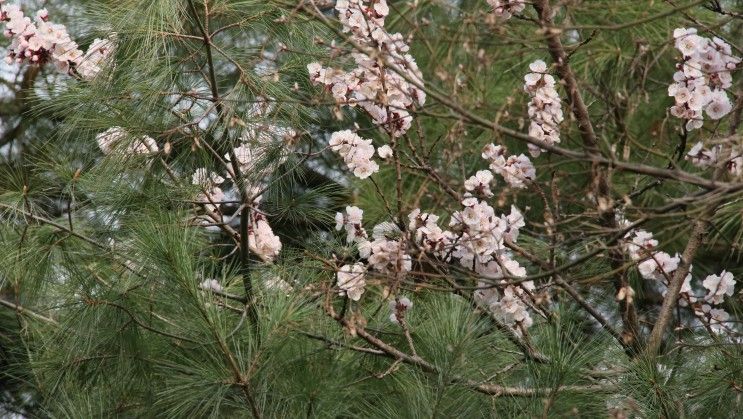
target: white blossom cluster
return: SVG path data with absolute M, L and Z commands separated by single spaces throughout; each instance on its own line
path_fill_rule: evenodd
M 509 215 L 496 216 L 494 209 L 485 202 L 473 197 L 463 199 L 464 210 L 453 213 L 450 225 L 457 238 L 452 244 L 452 257 L 457 258 L 462 266 L 479 274 L 482 279 L 478 284 L 479 289 L 475 293 L 476 298 L 488 307 L 499 320 L 519 331 L 532 325 L 533 321 L 528 311 L 528 307 L 525 301 L 528 297 L 528 292 L 534 289 L 533 281 L 525 281 L 518 284 L 507 284 L 505 279 L 522 278 L 526 276 L 526 270 L 506 251 L 504 240 L 517 241 L 520 227 L 525 226 L 523 214 L 513 205 Z
M 505 20 L 510 19 L 514 14 L 522 12 L 524 9 L 526 4 L 525 0 L 487 0 L 488 4 L 493 7 L 494 13 L 498 18 Z
M 701 168 L 716 167 L 724 164 L 725 169 L 732 175 L 736 177 L 743 175 L 743 147 L 727 142 L 723 144 L 717 144 L 711 147 L 707 148 L 701 140 L 695 144 L 686 155 L 685 159 L 689 161 L 695 166 Z
M 511 186 L 517 188 L 525 188 L 527 183 L 536 178 L 536 172 L 534 167 L 529 158 L 523 154 L 508 156 L 506 148 L 499 145 L 497 146 L 491 143 L 484 147 L 482 153 L 482 157 L 490 162 L 490 170 L 502 177 Z
M 370 255 L 368 258 L 368 263 L 374 270 L 383 274 L 393 274 L 399 272 L 409 272 L 412 268 L 412 263 L 411 256 L 407 253 L 406 242 L 397 226 L 389 222 L 383 222 L 374 227 L 372 235 L 373 240 L 370 244 Z
M 336 152 L 342 157 L 348 168 L 357 178 L 364 179 L 379 171 L 379 166 L 372 158 L 375 152 L 375 148 L 372 144 L 372 140 L 364 139 L 355 133 L 349 130 L 345 130 L 332 133 L 329 143 L 331 149 Z M 386 150 L 382 152 L 386 155 Z
M 634 261 L 638 261 L 638 270 L 643 278 L 661 281 L 667 281 L 668 277 L 677 269 L 680 261 L 679 255 L 672 256 L 666 252 L 656 250 L 659 242 L 653 238 L 653 234 L 644 230 L 639 229 L 635 229 L 626 234 L 621 245 L 626 253 Z
M 369 52 L 373 52 L 372 56 L 360 51 L 351 54 L 357 67 L 349 71 L 323 66 L 317 62 L 307 65 L 311 81 L 316 84 L 322 84 L 330 91 L 338 104 L 361 107 L 370 115 L 376 124 L 383 127 L 393 137 L 402 136 L 411 126 L 412 117 L 409 111 L 416 106 L 422 106 L 425 102 L 425 93 L 410 80 L 422 86 L 422 75 L 413 57 L 408 53 L 409 47 L 400 33 L 390 34 L 384 28 L 385 17 L 390 13 L 386 0 L 338 0 L 335 7 L 344 32 L 348 33 L 353 43 Z
M 720 275 L 710 275 L 706 277 L 702 284 L 704 288 L 708 290 L 707 294 L 704 298 L 709 304 L 721 304 L 725 296 L 732 296 L 734 292 L 735 282 L 732 273 L 723 270 Z
M 275 235 L 265 215 L 257 210 L 250 210 L 250 224 L 248 230 L 248 246 L 250 250 L 264 261 L 270 263 L 277 257 L 283 247 L 279 237 Z M 219 186 L 226 180 L 218 174 L 213 172 L 209 174 L 206 168 L 198 168 L 192 176 L 192 183 L 201 187 L 202 190 L 196 198 L 197 202 L 203 202 L 205 207 L 211 211 L 216 211 L 225 195 Z M 257 158 L 251 147 L 246 143 L 242 143 L 237 147 L 233 148 L 234 155 L 238 171 L 244 174 L 253 169 Z M 258 207 L 262 199 L 261 193 L 262 185 L 245 184 L 245 193 L 252 197 L 254 209 Z M 227 164 L 226 176 L 230 179 L 234 179 L 234 171 L 232 167 L 231 152 L 224 155 Z
M 141 136 L 130 141 L 131 137 L 127 131 L 120 127 L 113 127 L 96 135 L 96 140 L 101 151 L 107 155 L 113 153 L 121 153 L 129 155 L 140 154 L 147 154 L 160 152 L 156 141 L 152 138 L 148 136 Z M 126 143 L 126 147 L 122 146 Z
M 414 243 L 420 247 L 424 252 L 429 253 L 441 258 L 445 259 L 449 253 L 452 241 L 454 237 L 450 231 L 444 231 L 438 225 L 439 216 L 428 213 L 422 213 L 420 209 L 415 209 L 408 215 L 409 223 L 408 227 L 413 237 Z
M 254 153 L 252 148 L 248 144 L 242 143 L 237 147 L 233 148 L 232 151 L 235 157 L 237 169 L 241 173 L 248 173 L 255 164 L 258 158 Z M 233 178 L 232 158 L 230 153 L 226 153 L 224 156 L 225 160 L 228 164 L 228 177 Z
M 357 207 L 347 206 L 345 212 L 336 214 L 336 230 L 345 230 L 347 243 L 358 245 L 360 259 L 366 259 L 366 264 L 359 262 L 353 265 L 344 265 L 337 273 L 337 284 L 341 294 L 353 299 L 360 298 L 366 284 L 365 275 L 368 269 L 388 275 L 411 271 L 412 265 L 409 246 L 445 261 L 457 260 L 460 265 L 478 274 L 481 279 L 475 294 L 478 301 L 494 313 L 496 317 L 519 332 L 533 324 L 526 301 L 534 287 L 533 281 L 524 281 L 518 284 L 509 284 L 506 280 L 526 277 L 526 271 L 510 254 L 504 244 L 504 240 L 517 241 L 520 227 L 525 226 L 523 214 L 512 205 L 510 214 L 497 216 L 491 206 L 473 196 L 467 196 L 462 203 L 464 208 L 454 213 L 449 224 L 452 230 L 443 230 L 438 224 L 438 215 L 423 212 L 417 207 L 408 216 L 407 231 L 402 232 L 395 223 L 385 222 L 376 225 L 373 230 L 371 243 L 363 226 L 363 211 Z M 402 309 L 396 301 L 391 318 L 394 323 Z M 407 302 L 398 300 L 408 309 Z
M 449 225 L 454 233 L 458 238 L 453 245 L 452 256 L 458 259 L 461 265 L 484 275 L 496 277 L 501 274 L 499 263 L 489 264 L 505 254 L 504 240 L 508 239 L 515 242 L 518 237 L 519 229 L 525 225 L 523 215 L 515 206 L 511 206 L 511 213 L 507 215 L 496 216 L 493 208 L 486 201 L 481 201 L 474 197 L 469 197 L 462 200 L 463 210 L 453 212 Z M 500 262 L 506 263 L 501 257 Z
M 559 95 L 555 88 L 555 79 L 547 71 L 547 64 L 541 60 L 537 60 L 528 65 L 532 73 L 526 74 L 524 78 L 525 82 L 524 89 L 530 95 L 531 99 L 528 105 L 528 113 L 530 120 L 529 135 L 548 144 L 553 145 L 560 142 L 559 127 L 564 118 Z M 528 144 L 530 154 L 535 158 L 544 150 L 532 144 Z
M 724 323 L 731 317 L 724 309 L 711 307 L 723 303 L 725 296 L 733 296 L 735 283 L 732 273 L 723 270 L 720 275 L 708 275 L 701 283 L 706 292 L 706 296 L 695 296 L 691 281 L 693 266 L 689 266 L 689 271 L 682 284 L 678 301 L 681 306 L 693 305 L 693 311 L 697 317 L 704 320 L 716 334 L 725 331 Z M 653 233 L 638 229 L 627 233 L 621 245 L 624 251 L 635 261 L 639 261 L 638 270 L 643 278 L 659 281 L 664 287 L 661 295 L 666 296 L 671 275 L 678 267 L 680 260 L 679 254 L 672 256 L 665 252 L 657 251 L 658 241 L 653 238 Z M 621 288 L 617 296 L 618 300 L 627 299 L 627 303 L 631 303 L 634 292 L 630 286 Z M 703 303 L 697 303 L 702 299 Z
M 53 63 L 59 71 L 70 74 L 76 74 L 87 80 L 93 79 L 102 69 L 113 52 L 114 46 L 111 40 L 95 39 L 86 53 L 79 49 L 78 44 L 70 37 L 65 26 L 49 22 L 49 15 L 46 9 L 38 10 L 34 19 L 27 17 L 18 5 L 4 5 L 5 0 L 0 0 L 0 21 L 5 22 L 4 35 L 12 40 L 6 58 L 7 63 L 18 63 L 29 62 L 33 64 L 43 65 L 49 62 Z
M 225 179 L 216 173 L 212 172 L 210 174 L 206 168 L 197 168 L 192 177 L 192 184 L 200 187 L 201 191 L 197 196 L 196 201 L 203 203 L 208 210 L 212 212 L 217 211 L 220 206 L 225 194 L 219 186 L 223 183 Z
M 524 301 L 529 298 L 528 293 L 534 290 L 534 286 L 532 281 L 524 281 L 520 286 L 514 285 L 508 285 L 500 292 L 490 284 L 481 281 L 480 285 L 481 289 L 476 292 L 476 297 L 485 303 L 488 307 L 501 322 L 512 327 L 518 331 L 522 328 L 528 328 L 534 323 L 528 311 L 528 307 Z
M 668 95 L 675 98 L 675 105 L 670 108 L 671 115 L 686 120 L 686 129 L 690 131 L 703 127 L 703 111 L 713 120 L 717 120 L 728 114 L 732 108 L 732 104 L 726 92 L 732 85 L 732 76 L 730 72 L 741 62 L 741 58 L 733 55 L 729 44 L 717 37 L 711 39 L 698 35 L 696 28 L 676 28 L 673 34 L 676 49 L 682 53 L 683 58 L 677 65 L 677 71 L 673 76 L 674 82 L 668 88 Z

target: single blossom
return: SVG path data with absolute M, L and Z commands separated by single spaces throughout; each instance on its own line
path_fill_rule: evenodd
M 723 270 L 719 275 L 710 275 L 706 277 L 702 283 L 703 287 L 709 291 L 704 298 L 709 304 L 721 304 L 725 296 L 732 296 L 734 292 L 735 282 L 732 273 Z
M 389 308 L 391 312 L 389 318 L 392 323 L 399 324 L 403 321 L 409 309 L 413 307 L 413 303 L 408 297 L 404 297 L 394 299 L 389 302 Z
M 464 186 L 467 191 L 479 196 L 488 197 L 492 197 L 493 194 L 490 188 L 490 185 L 494 178 L 492 173 L 488 170 L 480 170 L 476 174 L 465 181 Z
M 366 283 L 365 278 L 366 269 L 362 263 L 356 263 L 352 265 L 343 265 L 336 274 L 337 280 L 337 285 L 339 289 L 339 294 L 345 296 L 354 301 L 360 300 L 361 296 L 364 292 Z

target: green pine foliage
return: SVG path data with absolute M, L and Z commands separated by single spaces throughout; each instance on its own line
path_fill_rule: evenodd
M 700 186 L 621 170 L 610 171 L 610 194 L 632 220 L 651 214 L 646 225 L 668 253 L 682 252 L 689 240 L 689 226 L 709 201 L 722 201 L 694 264 L 694 281 L 727 268 L 738 280 L 734 296 L 724 300 L 736 331 L 731 339 L 709 333 L 686 307 L 676 309 L 657 358 L 632 353 L 596 322 L 543 265 L 515 256 L 535 279 L 534 325 L 524 337 L 504 330 L 487 310 L 472 301 L 478 275 L 460 267 L 418 259 L 413 273 L 400 282 L 372 273 L 360 302 L 338 296 L 336 268 L 358 261 L 358 252 L 335 227 L 334 215 L 350 204 L 363 208 L 366 229 L 418 208 L 439 215 L 443 227 L 461 206 L 443 185 L 463 194 L 463 181 L 488 165 L 479 155 L 487 143 L 505 144 L 512 154 L 527 153 L 525 142 L 468 120 L 445 103 L 431 98 L 415 113 L 413 127 L 399 143 L 403 175 L 387 163 L 369 180 L 354 179 L 327 143 L 332 132 L 352 128 L 381 147 L 390 139 L 359 107 L 338 107 L 329 93 L 309 81 L 306 65 L 311 62 L 342 67 L 350 45 L 340 38 L 331 2 L 267 0 L 180 0 L 58 1 L 20 2 L 29 15 L 44 3 L 55 22 L 63 23 L 81 46 L 115 33 L 115 54 L 99 77 L 85 82 L 56 72 L 52 66 L 20 66 L 5 85 L 14 92 L 0 102 L 0 304 L 0 396 L 0 416 L 67 418 L 128 417 L 402 418 L 577 417 L 740 417 L 743 410 L 743 349 L 740 345 L 743 188 L 664 209 L 670 202 L 700 193 Z M 674 28 L 693 26 L 723 37 L 741 51 L 743 2 L 736 0 L 695 2 L 630 0 L 552 1 L 558 24 L 602 151 L 627 161 L 709 176 L 682 158 L 695 142 L 729 132 L 732 119 L 706 123 L 703 129 L 687 133 L 669 112 L 667 90 L 678 58 L 671 41 Z M 490 122 L 524 133 L 529 125 L 522 79 L 534 59 L 551 61 L 532 5 L 507 22 L 494 19 L 486 1 L 391 1 L 387 29 L 407 35 L 427 88 Z M 527 218 L 518 243 L 538 259 L 566 269 L 558 274 L 622 333 L 607 247 L 614 246 L 590 196 L 592 164 L 547 153 L 534 160 L 538 176 L 533 189 L 508 189 L 500 179 L 490 203 L 500 215 L 516 205 Z M 259 208 L 283 244 L 273 264 L 241 251 L 239 240 L 222 227 L 201 225 L 205 208 L 193 199 L 201 191 L 190 180 L 197 167 L 224 174 L 220 162 L 250 128 L 278 127 L 294 130 L 280 140 L 287 147 L 256 145 L 245 183 L 266 185 Z M 660 290 L 628 266 L 625 274 L 634 289 L 641 336 L 649 337 L 663 300 Z M 143 135 L 153 137 L 161 150 L 154 155 L 102 154 L 95 136 L 116 125 L 130 134 L 121 150 Z M 562 147 L 582 151 L 581 135 L 561 85 L 566 121 L 561 128 Z M 392 294 L 414 300 L 402 326 L 390 321 Z M 241 229 L 241 195 L 227 194 L 228 228 Z M 738 66 L 731 91 L 740 105 L 743 76 Z M 363 337 L 364 332 L 407 355 L 403 358 Z M 214 278 L 223 290 L 213 293 L 202 284 Z M 594 255 L 571 266 L 575 259 L 592 251 Z M 291 285 L 291 291 L 276 286 L 277 279 Z

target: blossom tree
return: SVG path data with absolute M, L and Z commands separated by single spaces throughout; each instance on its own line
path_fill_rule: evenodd
M 732 417 L 742 410 L 743 360 L 740 274 L 743 240 L 743 89 L 743 5 L 740 1 L 576 2 L 503 0 L 438 2 L 377 0 L 127 0 L 98 3 L 16 2 L 0 0 L 0 20 L 6 35 L 0 134 L 0 387 L 0 411 L 24 416 L 481 417 L 491 416 Z

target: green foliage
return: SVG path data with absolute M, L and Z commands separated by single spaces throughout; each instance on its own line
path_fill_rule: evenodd
M 111 64 L 93 81 L 74 80 L 41 66 L 24 99 L 3 100 L 0 115 L 19 126 L 0 165 L 0 301 L 0 379 L 0 414 L 61 418 L 116 417 L 250 417 L 386 418 L 491 417 L 737 417 L 741 411 L 743 356 L 739 344 L 706 332 L 688 308 L 676 311 L 660 357 L 651 359 L 629 353 L 566 292 L 544 265 L 520 258 L 535 278 L 533 326 L 527 333 L 504 330 L 473 296 L 479 277 L 414 255 L 415 271 L 403 279 L 371 273 L 360 301 L 338 298 L 335 270 L 358 260 L 358 252 L 335 227 L 334 215 L 350 204 L 363 208 L 366 226 L 397 219 L 402 225 L 415 207 L 439 215 L 442 227 L 461 206 L 450 190 L 463 194 L 462 180 L 487 167 L 480 150 L 491 142 L 508 146 L 510 154 L 528 153 L 524 142 L 471 122 L 441 101 L 430 100 L 416 112 L 414 126 L 396 145 L 403 166 L 386 165 L 368 181 L 348 178 L 345 164 L 327 148 L 330 132 L 355 128 L 378 147 L 391 141 L 358 107 L 340 109 L 306 76 L 308 62 L 342 67 L 349 44 L 339 40 L 332 26 L 294 2 L 255 0 L 119 0 L 47 5 L 85 48 L 96 38 L 115 34 L 117 48 Z M 667 113 L 667 89 L 677 58 L 670 43 L 674 27 L 704 27 L 734 42 L 741 38 L 740 1 L 719 2 L 738 17 L 723 15 L 699 4 L 671 12 L 672 1 L 562 1 L 555 16 L 603 152 L 622 160 L 704 174 L 680 158 L 696 141 L 729 132 L 728 121 L 688 134 Z M 485 2 L 389 1 L 393 11 L 386 26 L 407 36 L 428 88 L 484 119 L 524 133 L 528 124 L 523 78 L 531 61 L 549 58 L 532 6 L 509 22 L 494 21 Z M 588 162 L 545 154 L 536 162 L 538 179 L 530 190 L 516 190 L 498 182 L 491 204 L 499 215 L 517 205 L 528 221 L 517 242 L 540 261 L 560 267 L 562 277 L 621 332 L 623 314 L 617 310 L 613 266 L 605 249 L 616 244 L 598 219 Z M 669 253 L 681 252 L 689 241 L 687 227 L 707 203 L 688 199 L 671 212 L 657 208 L 700 192 L 700 187 L 616 169 L 610 172 L 610 195 L 628 220 L 650 214 L 646 225 Z M 741 191 L 731 191 L 714 216 L 710 236 L 694 263 L 694 281 L 726 268 L 740 278 L 743 239 Z M 262 212 L 283 244 L 274 264 L 240 253 L 236 230 L 244 207 Z M 210 225 L 191 176 L 198 167 L 227 176 L 224 225 Z M 255 157 L 243 181 L 262 185 L 260 204 L 247 201 L 220 166 L 240 141 L 250 143 Z M 156 155 L 101 154 L 95 136 L 116 125 L 129 133 L 120 150 L 146 135 L 161 147 Z M 628 269 L 625 277 L 635 290 L 642 335 L 648 336 L 662 300 L 659 289 Z M 583 152 L 584 146 L 565 99 L 566 121 L 561 128 L 562 147 Z M 414 300 L 402 326 L 389 320 L 395 296 Z M 259 141 L 266 126 L 282 128 L 281 147 Z M 738 293 L 724 307 L 738 320 L 742 302 Z M 212 293 L 204 282 L 214 279 L 222 288 Z M 3 124 L 0 151 L 5 151 L 6 128 Z M 388 347 L 362 336 L 365 331 Z

